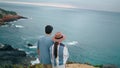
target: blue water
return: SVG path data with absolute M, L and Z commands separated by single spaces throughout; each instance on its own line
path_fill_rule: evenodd
M 25 51 L 29 54 L 33 56 L 36 56 L 36 49 L 34 48 L 29 48 L 27 47 L 27 43 L 30 43 L 35 44 L 39 37 L 43 35 L 44 33 L 44 26 L 48 24 L 53 25 L 54 27 L 53 35 L 58 31 L 59 31 L 63 32 L 66 36 L 66 40 L 64 42 L 68 47 L 69 48 L 70 56 L 69 60 L 71 61 L 85 63 L 83 62 L 88 62 L 92 64 L 112 64 L 116 65 L 120 67 L 120 53 L 119 55 L 120 49 L 120 13 L 112 12 L 98 11 L 92 10 L 88 10 L 76 8 L 60 8 L 45 6 L 39 6 L 20 4 L 16 4 L 0 3 L 0 7 L 5 9 L 8 10 L 16 11 L 19 14 L 27 17 L 30 19 L 24 20 L 19 20 L 15 22 L 10 22 L 10 24 L 8 25 L 0 26 L 0 43 L 2 43 L 11 44 L 13 47 L 21 49 Z M 61 3 L 66 3 L 65 1 L 61 1 Z M 75 4 L 75 3 L 71 0 L 72 3 Z

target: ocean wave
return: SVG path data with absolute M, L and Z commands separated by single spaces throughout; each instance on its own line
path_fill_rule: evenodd
M 19 28 L 23 28 L 25 27 L 21 25 L 17 25 L 10 23 L 8 24 L 0 26 L 3 27 L 14 27 Z
M 26 51 L 27 56 L 28 55 L 34 53 L 34 51 Z
M 4 3 L 8 3 L 19 4 L 31 5 L 38 6 L 47 6 L 51 7 L 64 8 L 79 8 L 73 5 L 67 4 L 52 3 L 42 2 L 37 3 L 39 2 L 33 2 L 35 3 L 29 2 L 21 2 L 15 1 L 17 2 L 13 1 L 15 2 L 11 1 L 0 1 L 0 2 Z
M 37 48 L 37 46 L 30 46 L 32 47 L 28 47 L 31 48 Z
M 66 45 L 75 45 L 79 44 L 78 41 L 70 41 L 72 42 L 67 42 Z
M 17 24 L 10 23 L 9 26 L 12 27 L 20 28 L 24 28 L 24 26 L 20 25 L 15 25 Z
M 32 66 L 33 65 L 41 63 L 40 62 L 38 58 L 34 61 L 31 61 Z
M 65 44 L 69 46 L 70 45 L 75 46 L 79 44 L 78 41 L 74 41 L 70 42 L 66 42 Z M 32 49 L 34 49 L 38 47 L 35 45 L 33 46 L 28 47 Z
M 20 25 L 15 25 L 16 28 L 24 28 L 24 26 Z
M 3 25 L 0 27 L 9 27 L 9 25 Z
M 31 54 L 29 52 L 25 52 L 27 54 Z
M 20 48 L 18 50 L 24 51 L 24 49 Z

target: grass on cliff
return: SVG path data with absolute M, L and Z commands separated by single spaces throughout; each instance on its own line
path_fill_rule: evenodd
M 0 65 L 0 68 L 42 68 L 42 65 L 41 64 L 38 64 L 30 66 L 20 65 Z
M 31 65 L 28 66 L 27 64 L 27 66 L 23 65 L 0 65 L 0 68 L 42 68 L 42 64 L 38 64 L 34 65 L 31 66 Z M 94 66 L 96 68 L 102 68 L 102 65 L 91 65 Z M 67 64 L 71 64 L 73 63 L 69 63 Z M 87 63 L 87 65 L 88 65 L 88 64 Z

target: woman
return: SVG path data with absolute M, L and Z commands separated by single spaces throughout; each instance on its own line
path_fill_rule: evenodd
M 65 38 L 65 37 L 61 32 L 57 32 L 53 38 L 51 39 L 55 42 L 54 43 L 50 48 L 50 54 L 51 58 L 52 68 L 65 68 L 65 65 L 67 60 L 69 56 L 68 49 L 67 48 L 62 42 Z

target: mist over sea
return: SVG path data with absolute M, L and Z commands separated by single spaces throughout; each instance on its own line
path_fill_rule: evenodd
M 103 11 L 91 10 L 83 9 L 79 8 L 79 7 L 78 3 L 73 1 L 74 0 L 70 0 L 70 2 L 64 1 L 63 0 L 60 2 L 55 1 L 51 2 L 47 1 L 42 1 L 42 2 L 35 0 L 37 1 L 27 1 L 21 0 L 21 2 L 17 1 L 4 1 L 0 2 L 0 8 L 2 8 L 8 10 L 17 12 L 18 14 L 29 18 L 25 20 L 20 20 L 12 22 L 9 23 L 11 24 L 0 26 L 0 43 L 10 44 L 11 45 L 16 48 L 26 51 L 29 55 L 37 57 L 36 50 L 36 46 L 35 46 L 31 48 L 28 47 L 27 44 L 30 43 L 35 45 L 40 36 L 44 35 L 44 26 L 48 24 L 53 25 L 54 28 L 53 35 L 57 32 L 59 31 L 63 32 L 66 36 L 66 40 L 62 43 L 66 44 L 69 49 L 70 56 L 69 60 L 74 62 L 78 62 L 83 63 L 88 62 L 92 64 L 112 64 L 116 65 L 120 67 L 120 53 L 119 55 L 120 49 L 120 13 L 118 12 L 111 12 Z

